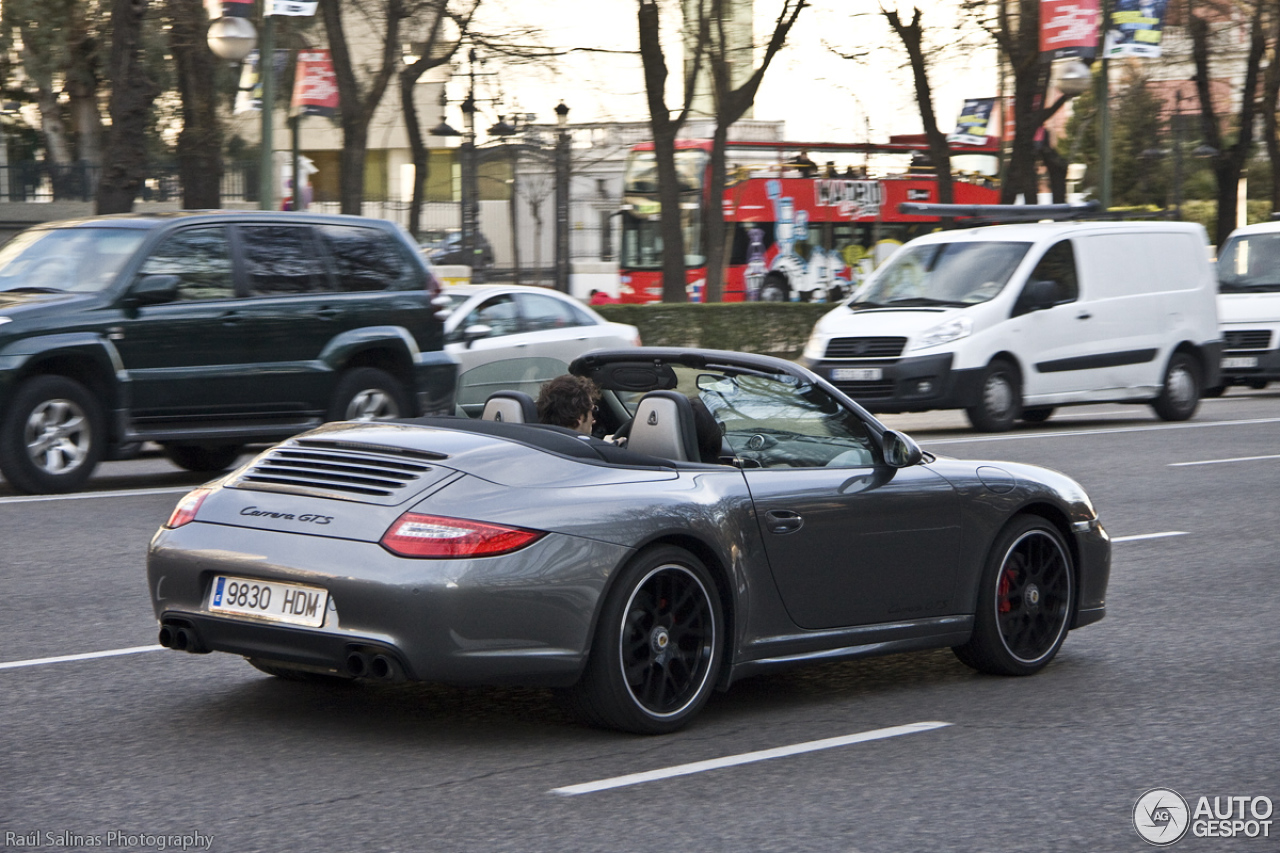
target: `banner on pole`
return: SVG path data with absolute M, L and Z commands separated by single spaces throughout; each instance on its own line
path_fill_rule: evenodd
M 301 50 L 298 55 L 291 106 L 294 114 L 302 116 L 313 115 L 332 117 L 336 113 L 339 101 L 335 76 L 328 50 L 323 49 Z
M 316 13 L 319 0 L 269 0 L 266 12 L 267 16 L 298 16 L 313 17 Z
M 1104 53 L 1105 58 L 1139 57 L 1144 58 L 1156 58 L 1161 56 L 1161 47 L 1167 0 L 1116 0 L 1106 30 Z
M 255 11 L 255 5 L 254 0 L 205 0 L 205 8 L 211 21 L 223 17 L 253 18 Z
M 241 75 L 236 94 L 233 110 L 234 115 L 261 110 L 262 92 L 262 81 L 259 70 L 260 50 L 254 49 L 246 57 L 241 66 Z M 283 49 L 274 51 L 274 80 L 278 83 L 283 74 L 288 59 L 289 51 Z
M 1101 14 L 1098 0 L 1040 0 L 1040 40 L 1039 45 L 1042 61 L 1050 61 L 1072 57 L 1088 60 L 1096 58 Z
M 988 135 L 992 135 L 993 125 L 992 121 L 996 98 L 965 99 L 955 131 L 947 135 L 947 141 L 976 145 L 986 143 Z

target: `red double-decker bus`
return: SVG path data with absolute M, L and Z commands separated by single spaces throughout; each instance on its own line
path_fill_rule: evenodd
M 722 203 L 732 239 L 727 261 L 723 301 L 833 301 L 842 297 L 899 244 L 940 227 L 938 217 L 898 214 L 899 202 L 938 202 L 937 178 L 927 161 L 927 143 L 923 135 L 895 136 L 883 144 L 729 142 L 727 150 L 728 176 Z M 651 142 L 634 146 L 625 167 L 620 260 L 620 297 L 627 304 L 662 301 L 662 250 L 656 165 Z M 704 223 L 710 199 L 710 140 L 678 141 L 675 159 L 681 187 L 680 211 L 686 251 L 686 284 L 690 301 L 702 301 L 706 270 Z M 990 137 L 982 145 L 952 144 L 953 202 L 959 204 L 997 204 L 998 141 Z M 825 161 L 816 164 L 808 154 Z

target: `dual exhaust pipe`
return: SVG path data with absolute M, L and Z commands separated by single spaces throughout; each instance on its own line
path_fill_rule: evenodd
M 356 678 L 368 678 L 381 681 L 404 681 L 404 671 L 393 657 L 382 653 L 372 653 L 360 649 L 352 648 L 346 656 L 344 663 L 347 674 Z
M 177 623 L 166 623 L 161 626 L 158 636 L 158 643 L 164 648 L 198 654 L 204 654 L 210 651 L 205 647 L 192 627 Z

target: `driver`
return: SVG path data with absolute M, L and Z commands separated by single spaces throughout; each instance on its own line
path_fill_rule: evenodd
M 590 379 L 570 374 L 563 374 L 544 383 L 541 387 L 536 406 L 540 423 L 565 427 L 590 436 L 594 425 L 594 410 L 600 391 Z

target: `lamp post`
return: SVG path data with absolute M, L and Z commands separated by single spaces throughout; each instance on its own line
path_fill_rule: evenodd
M 520 132 L 516 125 L 505 122 L 505 117 L 500 115 L 498 122 L 489 128 L 488 134 L 500 139 L 504 150 L 507 154 L 510 168 L 509 207 L 510 242 L 513 266 L 513 280 L 516 285 L 521 284 L 521 269 L 518 234 L 518 196 L 517 171 L 519 156 L 519 146 L 509 146 L 509 138 Z M 518 123 L 519 115 L 512 115 L 513 122 Z
M 267 210 L 274 208 L 273 161 L 274 51 L 274 24 L 270 0 L 263 0 L 261 46 L 259 53 L 258 72 L 262 86 L 260 170 L 259 181 L 260 209 Z M 257 33 L 252 23 L 245 18 L 226 16 L 213 20 L 207 32 L 207 42 L 214 55 L 232 62 L 242 62 L 253 49 L 257 40 Z
M 555 197 L 555 289 L 565 293 L 569 292 L 569 188 L 571 140 L 567 127 L 569 108 L 562 100 L 555 108 L 558 128 L 555 146 L 554 169 Z

